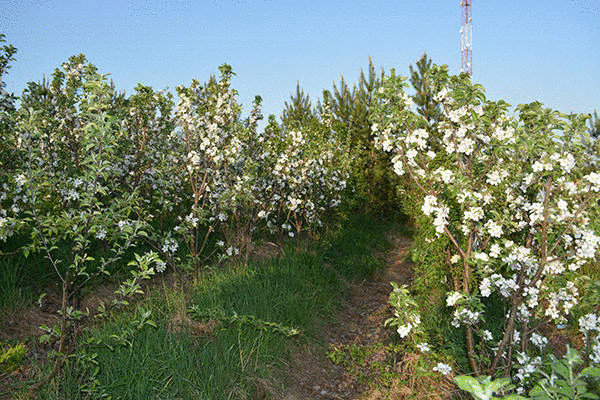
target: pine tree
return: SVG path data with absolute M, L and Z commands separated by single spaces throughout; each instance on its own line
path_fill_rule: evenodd
M 350 91 L 347 83 L 342 74 L 339 87 L 333 82 L 333 92 L 331 106 L 331 110 L 334 116 L 341 126 L 345 129 L 346 133 L 351 130 L 351 120 L 353 97 L 353 93 Z
M 349 157 L 353 182 L 361 206 L 365 206 L 375 212 L 387 212 L 397 208 L 395 193 L 396 182 L 394 177 L 388 173 L 390 160 L 386 154 L 375 151 L 374 140 L 369 119 L 370 110 L 374 104 L 376 91 L 381 87 L 385 73 L 383 69 L 379 73 L 370 58 L 367 72 L 361 70 L 359 80 L 351 89 L 343 75 L 338 84 L 334 83 L 331 98 L 331 109 L 334 119 L 334 129 L 339 140 L 344 145 Z
M 410 81 L 416 92 L 414 96 L 412 96 L 414 103 L 416 104 L 418 113 L 424 117 L 429 124 L 431 124 L 441 118 L 441 112 L 439 106 L 434 100 L 434 94 L 431 89 L 428 75 L 432 65 L 432 61 L 425 52 L 422 57 L 416 62 L 416 69 L 413 68 L 412 63 L 410 66 Z
M 6 84 L 2 79 L 7 73 L 11 62 L 15 60 L 14 55 L 18 52 L 16 48 L 9 44 L 4 45 L 5 41 L 3 34 L 0 34 L 0 144 L 0 186 L 3 179 L 3 175 L 9 174 L 16 158 L 11 150 L 15 147 L 15 138 L 13 134 L 13 130 L 15 122 L 15 102 L 17 98 L 14 94 L 9 93 L 5 90 Z
M 286 101 L 284 104 L 284 108 L 281 118 L 283 125 L 291 129 L 295 129 L 304 126 L 306 126 L 316 119 L 315 111 L 313 108 L 309 95 L 304 93 L 304 92 L 300 87 L 298 80 L 297 84 L 296 93 L 290 96 L 290 104 Z
M 371 125 L 368 118 L 371 106 L 373 102 L 375 91 L 380 87 L 384 77 L 384 72 L 382 68 L 381 74 L 377 74 L 371 59 L 369 57 L 369 68 L 367 77 L 361 69 L 358 87 L 355 87 L 354 96 L 354 103 L 352 119 L 352 123 L 353 127 L 359 135 L 361 141 L 368 144 L 367 148 L 372 158 L 374 155 L 374 141 L 371 130 Z
M 367 150 L 370 154 L 373 147 L 370 125 L 368 118 L 370 108 L 374 98 L 375 91 L 380 87 L 384 74 L 383 70 L 378 74 L 371 59 L 369 59 L 369 64 L 368 75 L 361 70 L 359 81 L 350 91 L 347 82 L 342 74 L 339 86 L 334 83 L 331 105 L 331 110 L 338 124 L 337 130 L 344 130 L 343 135 L 349 142 L 351 149 Z

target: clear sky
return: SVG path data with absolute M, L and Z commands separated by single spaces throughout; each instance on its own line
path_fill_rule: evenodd
M 375 66 L 395 69 L 406 76 L 410 68 L 425 51 L 437 64 L 448 64 L 452 73 L 460 72 L 460 0 L 393 1 L 361 0 L 272 0 L 122 1 L 110 0 L 34 1 L 0 0 L 0 33 L 5 33 L 7 41 L 19 49 L 6 80 L 8 91 L 20 94 L 27 82 L 40 80 L 43 74 L 49 75 L 71 55 L 82 53 L 104 73 L 110 73 L 118 89 L 130 94 L 138 82 L 159 89 L 190 83 L 194 77 L 204 82 L 223 63 L 230 63 L 237 75 L 233 83 L 247 112 L 254 95 L 263 96 L 263 114 L 280 114 L 284 103 L 295 90 L 297 80 L 313 101 L 343 75 L 353 83 L 372 57 Z M 565 112 L 589 112 L 600 107 L 600 0 L 523 0 L 519 1 L 473 0 L 473 51 L 474 81 L 484 85 L 490 99 L 504 99 L 514 105 L 536 100 Z

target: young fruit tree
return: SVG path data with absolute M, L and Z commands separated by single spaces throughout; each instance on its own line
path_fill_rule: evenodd
M 420 214 L 420 222 L 430 227 L 431 236 L 427 241 L 447 241 L 443 272 L 452 286 L 445 303 L 453 310 L 452 326 L 464 329 L 469 363 L 473 373 L 493 375 L 501 368 L 507 375 L 515 368 L 517 380 L 525 381 L 541 361 L 539 355 L 548 342 L 542 329 L 549 324 L 565 324 L 571 310 L 579 301 L 579 269 L 596 258 L 600 241 L 591 213 L 600 200 L 600 173 L 581 140 L 586 136 L 586 116 L 563 114 L 543 108 L 539 102 L 518 106 L 513 116 L 506 102 L 486 100 L 482 86 L 471 83 L 467 76 L 448 76 L 447 68 L 434 66 L 430 70 L 429 81 L 442 117 L 432 123 L 411 110 L 405 90 L 405 79 L 392 73 L 379 91 L 379 103 L 371 117 L 379 148 L 391 155 L 394 172 L 408 179 L 409 190 Z M 499 305 L 506 312 L 500 330 L 489 328 L 489 310 Z

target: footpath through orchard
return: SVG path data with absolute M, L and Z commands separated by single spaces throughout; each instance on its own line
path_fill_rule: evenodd
M 383 326 L 384 322 L 391 314 L 391 308 L 387 301 L 392 288 L 389 282 L 394 281 L 399 285 L 412 283 L 413 267 L 408 257 L 412 240 L 394 232 L 389 238 L 392 247 L 384 254 L 378 255 L 384 260 L 385 268 L 372 279 L 357 283 L 350 283 L 350 296 L 335 320 L 324 329 L 321 334 L 322 341 L 327 344 L 330 351 L 334 348 L 347 348 L 353 345 L 362 348 L 374 349 L 359 368 L 366 375 L 372 364 L 390 356 L 382 349 L 377 351 L 377 343 L 389 342 L 390 329 Z M 319 345 L 300 347 L 292 353 L 292 357 L 284 384 L 286 388 L 282 398 L 287 400 L 306 399 L 373 399 L 384 398 L 384 394 L 373 388 L 369 388 L 369 383 L 361 380 L 359 376 L 361 372 L 353 373 L 341 363 L 335 365 L 323 352 Z M 403 398 L 401 391 L 411 391 L 408 386 L 393 389 L 399 391 L 394 398 Z

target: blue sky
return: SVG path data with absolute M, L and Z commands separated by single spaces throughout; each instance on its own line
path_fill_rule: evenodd
M 297 80 L 313 101 L 343 75 L 353 83 L 372 57 L 375 66 L 395 69 L 405 76 L 424 51 L 438 64 L 447 64 L 453 73 L 460 72 L 460 0 L 398 1 L 306 0 L 284 1 L 224 1 L 210 0 L 188 1 L 20 1 L 0 0 L 0 31 L 19 51 L 6 79 L 8 90 L 19 94 L 28 82 L 48 76 L 71 55 L 82 53 L 104 73 L 110 73 L 118 89 L 130 94 L 138 82 L 160 89 L 190 83 L 193 78 L 204 81 L 224 63 L 230 63 L 237 75 L 233 83 L 246 110 L 256 94 L 263 96 L 263 114 L 280 114 L 284 103 L 295 89 Z M 474 80 L 484 85 L 490 99 L 504 99 L 513 105 L 537 100 L 565 112 L 589 112 L 600 107 L 600 0 L 535 0 L 515 1 L 473 0 L 473 50 Z

